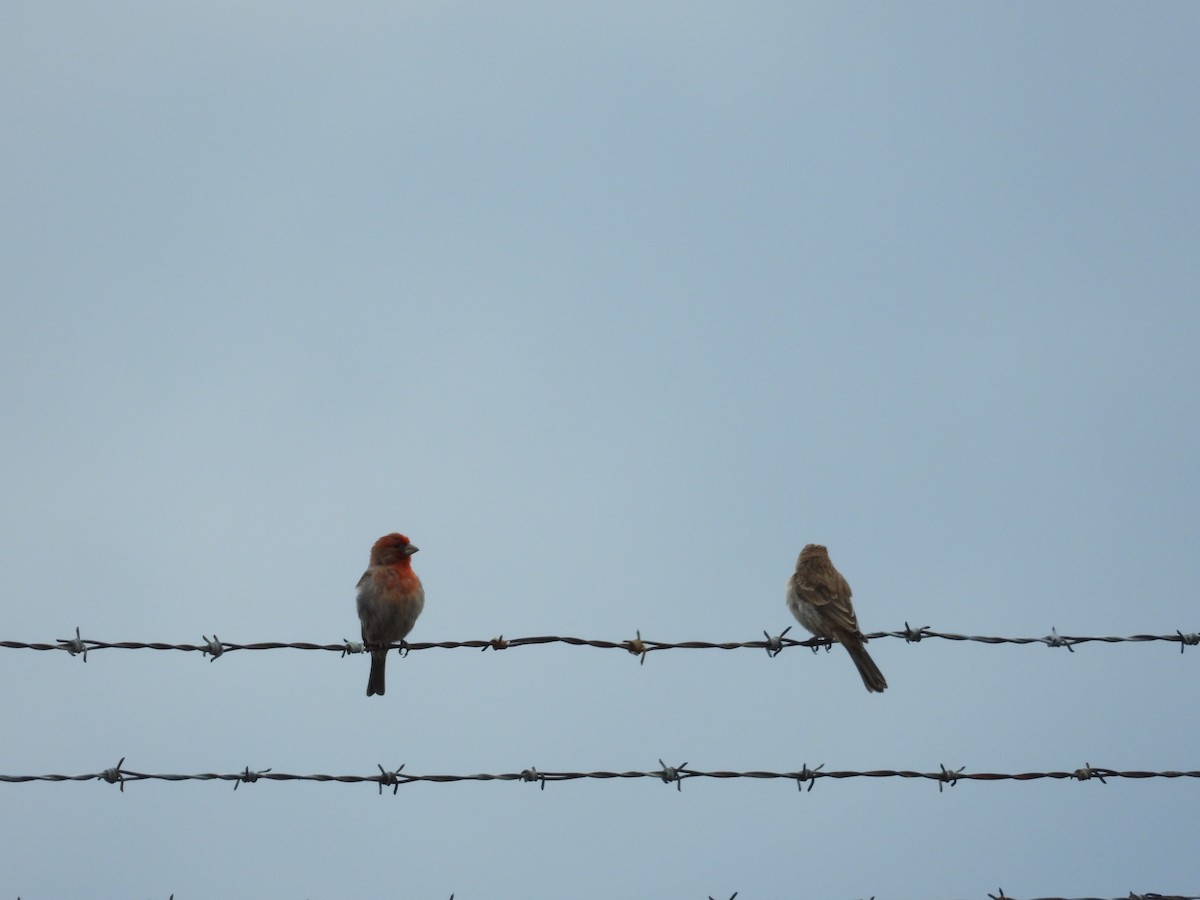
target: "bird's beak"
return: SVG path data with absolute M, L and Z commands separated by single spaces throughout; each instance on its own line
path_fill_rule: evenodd
M 418 552 L 419 548 L 412 544 L 408 544 L 405 548 L 406 555 L 411 556 L 417 552 Z

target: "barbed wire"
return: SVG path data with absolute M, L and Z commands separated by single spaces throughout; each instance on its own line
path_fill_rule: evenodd
M 681 788 L 684 780 L 697 779 L 729 780 L 734 779 L 781 780 L 794 782 L 798 789 L 810 791 L 820 779 L 881 778 L 917 779 L 937 782 L 940 793 L 946 786 L 953 787 L 960 781 L 1027 781 L 1044 779 L 1079 781 L 1118 779 L 1165 779 L 1200 778 L 1200 771 L 1124 771 L 1086 765 L 1075 770 L 1015 773 L 966 772 L 964 767 L 952 769 L 940 764 L 939 771 L 924 772 L 892 769 L 826 771 L 823 764 L 811 769 L 805 763 L 799 771 L 708 771 L 689 768 L 688 762 L 672 767 L 659 758 L 660 769 L 645 771 L 544 772 L 532 767 L 517 772 L 469 774 L 405 774 L 403 764 L 392 771 L 377 763 L 379 774 L 359 775 L 296 774 L 246 768 L 238 773 L 156 774 L 124 769 L 125 756 L 115 766 L 95 773 L 72 775 L 0 775 L 0 783 L 103 781 L 119 785 L 123 793 L 125 783 L 154 780 L 171 782 L 194 781 L 233 781 L 235 791 L 242 783 L 254 783 L 260 780 L 290 782 L 370 783 L 378 785 L 380 794 L 385 787 L 392 787 L 395 794 L 401 786 L 416 783 L 443 784 L 465 782 L 517 781 L 538 784 L 543 791 L 547 783 L 590 779 L 603 780 L 652 779 Z
M 1025 900 L 1200 900 L 1200 896 L 1171 894 L 1167 895 L 1154 892 L 1146 893 L 1131 892 L 1122 897 L 1110 898 L 1084 897 L 1074 898 L 1052 897 L 1041 897 L 1025 898 Z M 1002 887 L 998 894 L 989 894 L 985 895 L 992 900 L 1023 900 L 1011 895 L 1005 894 Z M 728 900 L 736 900 L 739 892 L 735 891 Z M 455 900 L 455 894 L 451 894 L 448 900 Z M 174 894 L 170 894 L 168 900 L 174 900 Z M 708 900 L 716 900 L 712 895 L 708 895 Z M 868 900 L 875 900 L 874 895 Z M 16 900 L 22 900 L 19 896 Z
M 639 656 L 643 664 L 648 653 L 679 649 L 760 649 L 772 657 L 791 647 L 804 647 L 816 651 L 821 648 L 830 649 L 831 641 L 817 637 L 801 640 L 786 637 L 790 627 L 774 637 L 764 630 L 764 640 L 721 642 L 693 641 L 670 642 L 643 639 L 637 630 L 635 638 L 618 641 L 556 636 L 538 636 L 479 640 L 393 643 L 387 647 L 407 653 L 435 649 L 456 649 L 503 650 L 521 647 L 550 644 L 620 650 Z M 63 651 L 86 658 L 89 651 L 111 649 L 199 652 L 213 660 L 226 652 L 289 649 L 337 652 L 343 655 L 361 653 L 368 649 L 363 643 L 344 639 L 341 643 L 284 642 L 274 641 L 242 644 L 222 641 L 214 634 L 212 639 L 205 635 L 203 644 L 122 641 L 108 642 L 82 638 L 78 626 L 75 637 L 46 643 L 0 640 L 0 648 L 45 651 Z M 929 639 L 1002 645 L 1040 644 L 1073 652 L 1074 646 L 1089 643 L 1178 642 L 1181 654 L 1185 647 L 1200 645 L 1200 633 L 1186 633 L 1180 630 L 1166 635 L 1140 634 L 1125 636 L 1093 636 L 1059 635 L 1053 627 L 1049 635 L 1041 637 L 1012 637 L 969 635 L 935 631 L 926 625 L 915 629 L 906 622 L 903 630 L 864 633 L 865 639 L 899 638 L 910 644 Z

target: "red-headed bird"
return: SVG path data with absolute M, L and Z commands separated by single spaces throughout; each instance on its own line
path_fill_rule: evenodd
M 413 627 L 424 606 L 423 585 L 411 566 L 411 558 L 418 550 L 404 534 L 392 533 L 379 538 L 371 549 L 369 566 L 358 583 L 357 607 L 362 629 L 362 639 L 371 651 L 371 664 L 366 696 L 385 694 L 386 646 L 378 649 L 379 645 L 386 645 L 403 640 Z
M 845 579 L 832 564 L 825 546 L 809 544 L 799 554 L 795 572 L 789 579 L 787 590 L 787 605 L 797 620 L 814 635 L 839 642 L 846 648 L 857 668 L 865 686 L 869 692 L 883 692 L 887 686 L 885 678 L 866 650 L 851 601 L 851 588 Z

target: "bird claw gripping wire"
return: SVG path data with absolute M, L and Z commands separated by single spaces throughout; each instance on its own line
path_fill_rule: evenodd
M 540 783 L 540 790 L 544 790 L 546 781 L 545 776 L 537 771 L 535 767 L 531 767 L 521 772 L 521 779 L 526 782 L 532 782 L 536 781 Z
M 355 654 L 364 652 L 364 644 L 361 642 L 353 642 L 343 638 L 343 643 L 342 658 L 349 654 Z
M 677 791 L 681 791 L 681 785 L 684 771 L 689 763 L 686 762 L 677 767 L 667 766 L 660 757 L 659 761 L 662 768 L 658 774 L 661 780 L 667 784 L 674 782 L 677 787 Z
M 824 764 L 820 764 L 814 769 L 809 769 L 806 763 L 802 765 L 802 770 L 796 776 L 798 790 L 803 790 L 803 785 L 805 781 L 809 781 L 808 791 L 811 791 L 815 784 L 815 780 Z
M 826 652 L 830 651 L 834 642 L 833 639 L 827 636 L 819 635 L 821 636 L 815 636 L 806 643 L 815 655 L 822 647 Z
M 80 630 L 78 626 L 76 628 L 76 637 L 73 639 L 59 639 L 60 644 L 64 645 L 63 649 L 66 649 L 71 656 L 82 654 L 85 664 L 87 660 L 87 649 L 80 635 Z
M 784 650 L 783 639 L 793 626 L 790 626 L 777 636 L 771 636 L 764 629 L 764 634 L 766 645 L 766 651 L 769 658 L 776 656 Z
M 1056 628 L 1052 627 L 1052 631 L 1050 635 L 1042 639 L 1049 647 L 1066 647 L 1068 651 L 1073 653 L 1072 641 L 1068 638 L 1057 635 Z
M 919 642 L 922 638 L 930 633 L 930 626 L 922 626 L 917 629 L 912 628 L 907 621 L 905 621 L 904 638 L 908 643 L 914 643 Z
M 270 768 L 260 771 L 251 771 L 247 766 L 242 773 L 239 773 L 238 778 L 234 784 L 235 792 L 241 783 L 255 783 L 260 776 L 270 772 Z
M 1195 633 L 1185 634 L 1177 630 L 1180 641 L 1180 652 L 1183 653 L 1185 646 L 1193 646 L 1200 645 L 1200 633 Z
M 481 651 L 486 651 L 487 649 L 500 650 L 508 649 L 509 643 L 504 638 L 502 634 L 500 636 L 492 639 L 481 648 Z
M 956 785 L 958 777 L 965 770 L 965 766 L 955 770 L 948 770 L 943 764 L 939 764 L 941 771 L 939 778 L 939 792 L 942 792 L 944 785 L 949 784 L 952 788 Z
M 393 771 L 386 770 L 379 764 L 377 764 L 381 774 L 377 779 L 379 786 L 379 794 L 381 795 L 384 786 L 392 786 L 394 795 L 398 792 L 398 788 L 401 783 L 399 777 L 403 769 L 405 764 L 403 764 L 397 769 Z
M 120 783 L 120 791 L 123 792 L 124 788 L 124 778 L 121 769 L 126 757 L 122 757 L 115 767 L 103 770 L 98 776 L 110 784 Z
M 632 654 L 640 656 L 640 665 L 644 665 L 645 658 L 649 648 L 646 645 L 641 638 L 640 633 L 638 629 L 635 640 L 627 640 L 625 644 L 627 651 Z
M 1094 777 L 1099 780 L 1102 784 L 1106 784 L 1105 778 L 1100 771 L 1090 766 L 1090 763 L 1085 763 L 1085 767 L 1075 770 L 1073 776 L 1076 780 L 1083 781 L 1089 780 Z
M 202 654 L 206 656 L 211 656 L 210 663 L 223 654 L 224 650 L 223 644 L 215 634 L 211 639 L 202 635 L 206 645 L 202 650 Z

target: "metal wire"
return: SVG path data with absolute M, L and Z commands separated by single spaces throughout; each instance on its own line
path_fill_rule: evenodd
M 125 769 L 123 757 L 116 766 L 96 773 L 72 775 L 0 775 L 0 783 L 89 781 L 100 780 L 123 787 L 125 783 L 154 780 L 171 782 L 192 781 L 233 781 L 235 789 L 241 784 L 260 781 L 303 782 L 370 783 L 378 785 L 380 791 L 389 786 L 396 792 L 400 786 L 416 783 L 446 784 L 464 782 L 519 781 L 539 784 L 542 790 L 549 781 L 654 779 L 681 789 L 683 781 L 694 779 L 730 780 L 735 779 L 784 780 L 811 791 L 817 780 L 861 778 L 879 779 L 890 778 L 926 780 L 937 783 L 940 791 L 946 786 L 953 787 L 960 781 L 1027 781 L 1044 779 L 1074 781 L 1121 779 L 1161 779 L 1200 778 L 1200 771 L 1123 771 L 1086 765 L 1075 770 L 1015 773 L 970 772 L 940 766 L 938 771 L 923 772 L 891 769 L 826 771 L 822 765 L 810 769 L 806 764 L 798 771 L 783 772 L 754 770 L 746 771 L 704 770 L 689 768 L 687 763 L 671 767 L 659 759 L 661 769 L 645 771 L 544 772 L 532 767 L 516 772 L 489 774 L 414 774 L 404 772 L 404 765 L 392 771 L 378 765 L 379 774 L 359 775 L 296 774 L 246 768 L 241 773 L 154 774 Z
M 764 649 L 771 657 L 790 647 L 820 648 L 830 646 L 827 640 L 815 637 L 804 640 L 786 638 L 789 628 L 774 637 L 764 631 L 764 640 L 721 642 L 693 641 L 670 642 L 643 639 L 638 631 L 634 639 L 617 641 L 555 636 L 538 636 L 511 638 L 498 637 L 486 640 L 411 642 L 388 645 L 405 653 L 436 649 L 459 649 L 500 650 L 547 644 L 620 650 L 639 656 L 643 662 L 649 653 L 677 649 Z M 59 639 L 55 644 L 0 640 L 0 648 L 46 651 L 66 651 L 72 655 L 81 654 L 85 661 L 89 650 L 122 649 L 199 652 L 213 660 L 226 652 L 289 649 L 337 652 L 344 655 L 365 652 L 363 643 L 345 640 L 340 643 L 282 642 L 232 643 L 204 636 L 204 644 L 123 641 L 109 642 L 81 638 L 78 627 L 74 638 Z M 913 629 L 906 622 L 904 630 L 874 632 L 863 635 L 867 639 L 898 638 L 914 644 L 926 639 L 1013 645 L 1041 644 L 1074 652 L 1073 646 L 1089 643 L 1165 642 L 1178 644 L 1182 654 L 1184 647 L 1200 645 L 1200 634 L 1180 631 L 1166 635 L 1139 634 L 1128 636 L 1086 636 L 1058 635 L 1055 629 L 1045 637 L 1008 637 L 969 635 L 934 631 L 927 626 Z
M 1121 897 L 1111 898 L 1085 897 L 1072 898 L 1054 897 L 1044 897 L 1024 898 L 1024 900 L 1200 900 L 1200 896 L 1171 894 L 1167 895 L 1154 892 L 1146 893 L 1131 892 Z M 992 900 L 1023 900 L 1004 893 L 1002 888 L 999 893 L 985 895 Z M 727 900 L 736 900 L 740 892 L 735 891 Z M 174 894 L 170 894 L 168 900 L 174 900 Z M 449 900 L 455 900 L 455 894 L 451 894 Z M 708 900 L 716 900 L 712 895 L 708 895 Z M 874 895 L 868 900 L 875 900 Z
M 359 783 L 376 784 L 380 795 L 387 786 L 396 794 L 401 786 L 417 783 L 445 784 L 463 782 L 518 781 L 538 784 L 543 791 L 547 782 L 586 780 L 653 779 L 682 788 L 682 781 L 695 778 L 724 780 L 737 779 L 782 780 L 794 782 L 798 789 L 811 791 L 818 779 L 894 778 L 936 781 L 939 791 L 963 781 L 1097 780 L 1105 784 L 1109 778 L 1134 780 L 1200 778 L 1200 771 L 1122 771 L 1086 765 L 1075 770 L 1015 773 L 983 773 L 941 767 L 935 772 L 886 769 L 862 771 L 826 771 L 822 765 L 793 772 L 700 770 L 683 765 L 670 767 L 660 759 L 660 770 L 640 771 L 543 772 L 531 767 L 520 772 L 428 775 L 405 773 L 403 765 L 391 771 L 379 764 L 379 774 L 365 775 L 296 774 L 246 768 L 239 773 L 155 774 L 124 769 L 124 758 L 114 767 L 90 774 L 0 775 L 0 783 L 104 781 L 124 789 L 125 782 L 156 781 L 233 781 L 234 788 L 257 781 Z M 433 649 L 502 649 L 547 644 L 622 650 L 638 656 L 643 663 L 648 653 L 674 649 L 759 649 L 773 657 L 788 647 L 829 648 L 829 642 L 818 637 L 800 641 L 786 637 L 790 627 L 775 637 L 764 631 L 764 640 L 729 642 L 682 641 L 668 642 L 643 639 L 638 631 L 634 639 L 615 641 L 552 636 L 390 644 L 404 653 Z M 52 643 L 0 641 L 0 649 L 65 650 L 72 656 L 102 649 L 151 649 L 201 653 L 213 660 L 228 651 L 294 649 L 357 654 L 367 650 L 362 643 L 344 640 L 340 643 L 283 642 L 233 643 L 205 636 L 203 644 L 176 644 L 160 642 L 106 642 L 82 638 L 77 627 L 75 637 Z M 911 644 L 926 639 L 1014 645 L 1037 644 L 1058 648 L 1090 643 L 1170 642 L 1183 648 L 1200 644 L 1200 633 L 1177 632 L 1168 635 L 1094 636 L 1058 635 L 1055 629 L 1046 637 L 1006 637 L 969 635 L 933 631 L 927 626 L 914 629 L 906 622 L 903 630 L 867 633 L 865 639 L 900 638 Z M 1024 900 L 1200 900 L 1200 896 L 1133 892 L 1119 898 L 1081 898 L 1037 897 Z M 998 894 L 988 894 L 989 900 L 1020 900 L 1000 889 Z

